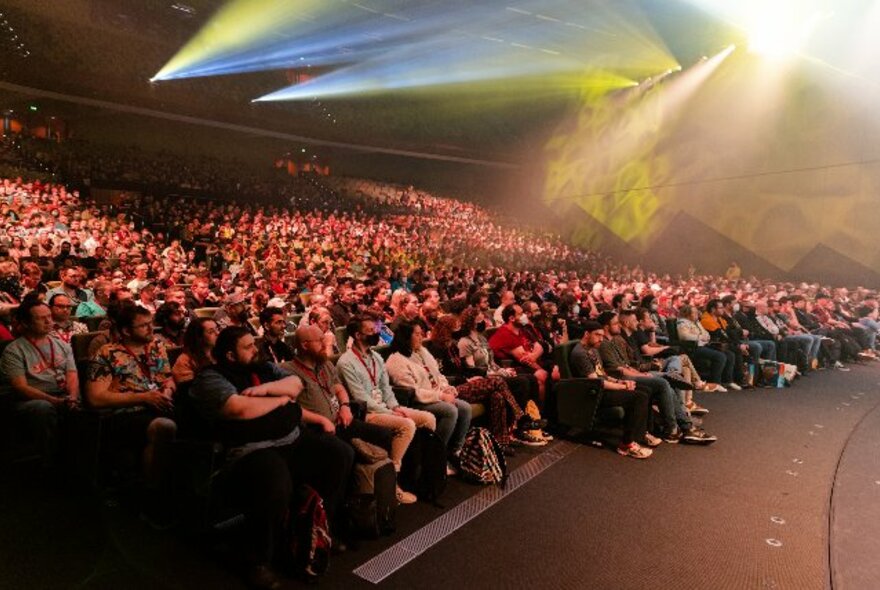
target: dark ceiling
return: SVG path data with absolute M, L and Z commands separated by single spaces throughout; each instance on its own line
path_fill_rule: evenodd
M 251 126 L 320 139 L 499 161 L 522 161 L 540 145 L 544 134 L 558 124 L 572 97 L 517 103 L 515 109 L 453 108 L 462 101 L 477 102 L 479 98 L 461 92 L 449 95 L 408 93 L 377 99 L 252 104 L 250 100 L 288 84 L 288 72 L 276 71 L 220 77 L 188 79 L 154 84 L 148 81 L 224 2 L 217 0 L 63 0 L 5 0 L 2 17 L 15 32 L 0 31 L 0 42 L 8 43 L 0 59 L 0 78 L 7 82 L 67 94 Z M 677 3 L 670 3 L 656 13 L 655 26 L 675 53 L 689 59 L 703 51 L 700 41 L 714 33 L 704 24 L 689 28 L 687 35 L 680 34 L 680 16 L 686 13 L 693 23 L 694 12 Z M 510 94 L 515 96 L 517 88 L 511 85 Z

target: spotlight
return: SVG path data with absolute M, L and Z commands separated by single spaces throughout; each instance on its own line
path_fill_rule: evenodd
M 750 52 L 772 59 L 781 59 L 798 53 L 806 43 L 820 21 L 824 16 L 817 12 L 807 20 L 798 19 L 798 6 L 792 2 L 779 1 L 762 8 L 761 14 L 755 16 L 747 29 Z

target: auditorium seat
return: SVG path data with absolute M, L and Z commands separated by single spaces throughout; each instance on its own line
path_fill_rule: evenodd
M 574 340 L 555 346 L 554 351 L 554 360 L 559 368 L 561 380 L 555 383 L 553 393 L 556 403 L 557 421 L 560 425 L 590 433 L 597 431 L 597 424 L 605 425 L 621 419 L 623 415 L 623 408 L 600 408 L 603 392 L 600 379 L 574 378 L 570 363 L 570 356 L 578 341 Z
M 213 318 L 216 313 L 219 309 L 219 307 L 205 307 L 201 308 L 196 308 L 193 313 L 199 318 Z

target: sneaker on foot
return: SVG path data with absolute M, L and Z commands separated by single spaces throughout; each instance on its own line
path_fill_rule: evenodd
M 731 390 L 738 391 L 742 390 L 741 386 L 735 383 L 731 382 L 726 384 L 726 387 Z
M 708 414 L 709 410 L 699 405 L 694 402 L 690 402 L 692 403 L 686 405 L 686 408 L 691 415 L 698 416 L 702 416 Z
M 699 428 L 694 427 L 684 432 L 682 439 L 682 443 L 692 444 L 707 445 L 717 441 L 717 437 L 711 435 Z
M 646 432 L 644 437 L 644 441 L 647 446 L 653 448 L 657 447 L 661 445 L 663 441 L 661 438 L 655 436 L 650 433 Z
M 682 431 L 677 426 L 669 430 L 665 433 L 663 437 L 663 441 L 669 444 L 677 444 L 681 440 L 682 436 Z
M 653 454 L 653 450 L 642 447 L 636 443 L 633 442 L 625 446 L 618 446 L 617 453 L 623 456 L 631 457 L 637 459 L 647 459 Z
M 838 370 L 846 372 L 850 371 L 850 369 L 844 365 L 839 361 L 835 361 L 833 367 Z
M 544 446 L 549 443 L 547 440 L 538 437 L 534 434 L 530 432 L 526 431 L 521 431 L 516 434 L 515 439 L 524 445 L 531 446 Z
M 404 490 L 397 486 L 396 491 L 396 495 L 397 501 L 401 504 L 412 504 L 417 502 L 417 497 L 413 494 Z
M 523 414 L 517 423 L 517 427 L 522 430 L 539 430 L 547 427 L 547 420 L 543 419 L 534 419 L 527 414 Z

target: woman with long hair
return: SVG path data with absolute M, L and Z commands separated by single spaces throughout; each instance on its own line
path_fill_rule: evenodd
M 214 364 L 213 350 L 219 331 L 216 322 L 210 318 L 196 318 L 189 325 L 184 334 L 183 352 L 179 356 L 172 369 L 172 376 L 177 384 L 192 381 L 199 372 L 206 367 Z

